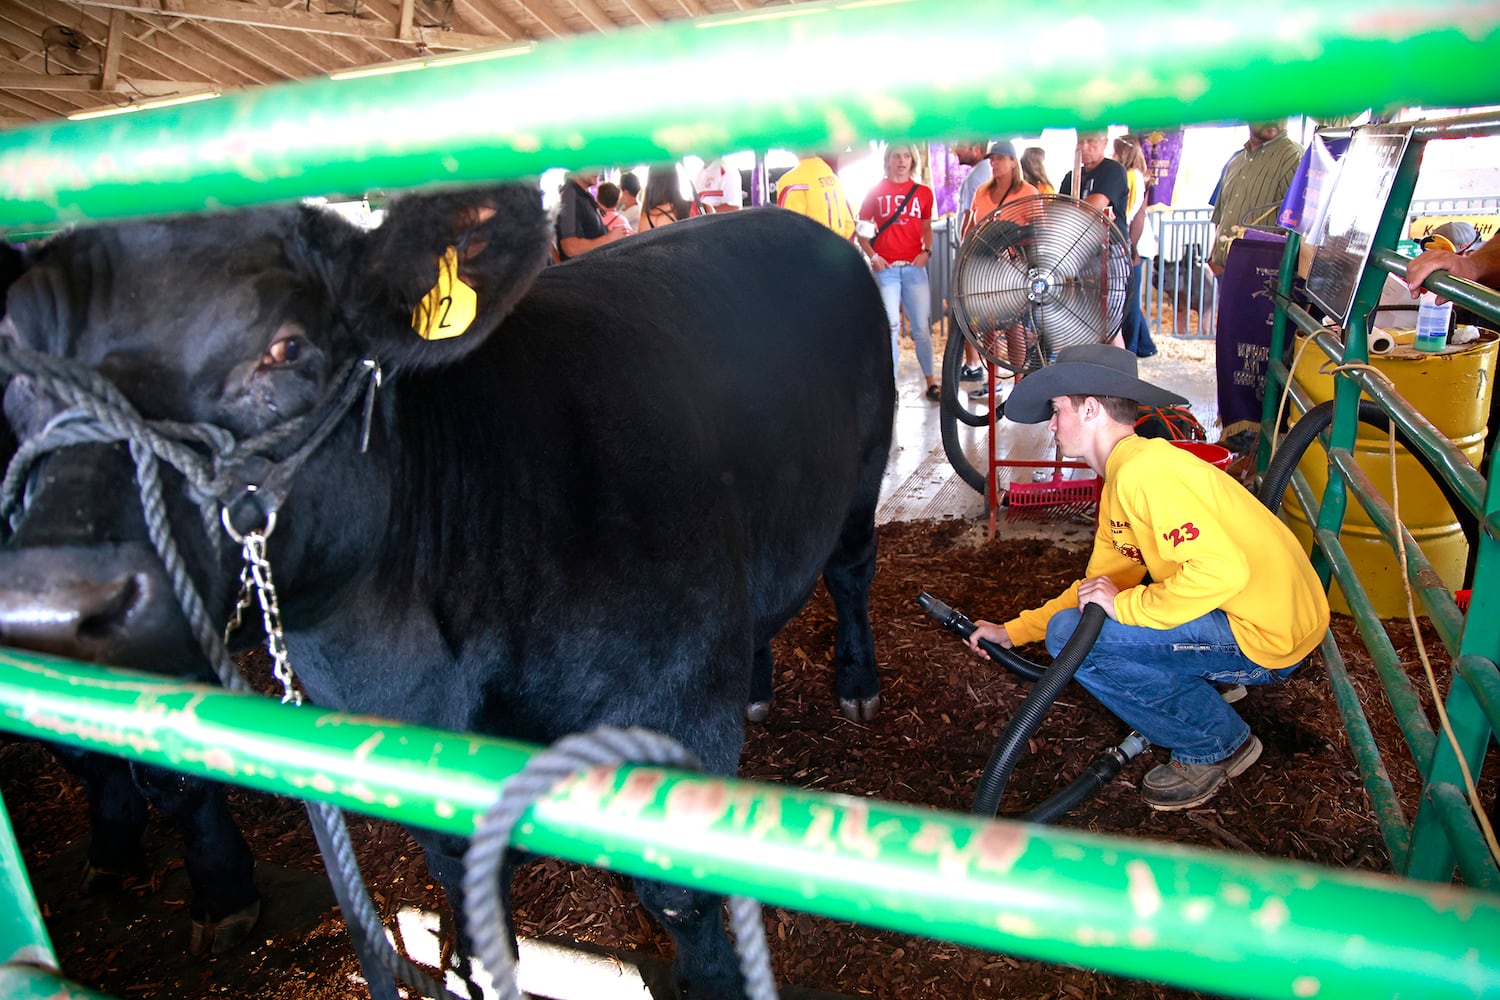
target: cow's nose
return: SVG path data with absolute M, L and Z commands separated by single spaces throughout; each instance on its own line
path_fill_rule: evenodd
M 134 574 L 125 573 L 99 579 L 54 578 L 28 586 L 22 581 L 14 581 L 0 589 L 0 643 L 62 655 L 87 657 L 92 648 L 117 638 L 126 631 L 132 616 L 139 608 L 144 587 Z

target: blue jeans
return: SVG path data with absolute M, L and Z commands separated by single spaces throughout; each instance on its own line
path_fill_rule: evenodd
M 928 276 L 925 268 L 909 264 L 894 264 L 874 274 L 890 324 L 893 366 L 899 366 L 900 309 L 904 306 L 911 329 L 918 361 L 924 376 L 932 376 L 934 359 L 930 330 L 930 294 Z
M 1211 764 L 1232 755 L 1250 736 L 1249 727 L 1221 697 L 1214 683 L 1256 685 L 1279 682 L 1292 674 L 1294 668 L 1272 670 L 1253 663 L 1241 653 L 1223 611 L 1219 610 L 1169 630 L 1127 625 L 1107 618 L 1095 643 L 1074 677 L 1105 707 L 1156 746 L 1172 748 L 1172 759 L 1187 764 Z M 1055 658 L 1082 618 L 1078 609 L 1063 609 L 1049 621 L 1045 646 Z
M 1144 262 L 1133 264 L 1130 272 L 1122 323 L 1122 334 L 1125 348 L 1142 357 L 1154 355 L 1157 349 L 1151 336 L 1149 324 L 1144 315 L 1140 299 L 1142 284 L 1142 270 Z

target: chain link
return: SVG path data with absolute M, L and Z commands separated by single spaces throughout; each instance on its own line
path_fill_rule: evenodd
M 272 674 L 283 688 L 282 703 L 302 704 L 302 694 L 295 686 L 295 679 L 285 642 L 278 602 L 269 562 L 266 557 L 266 535 L 259 532 L 248 532 L 243 537 L 242 544 L 245 566 L 261 609 L 267 650 L 273 661 Z M 241 599 L 241 608 L 249 607 L 248 593 Z M 235 616 L 237 621 L 241 612 L 237 610 Z

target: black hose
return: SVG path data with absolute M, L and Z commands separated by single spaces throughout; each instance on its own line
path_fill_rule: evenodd
M 916 597 L 919 604 L 926 613 L 944 627 L 966 640 L 973 634 L 977 627 L 973 621 L 961 611 L 953 608 L 924 591 Z M 982 638 L 977 644 L 991 659 L 1027 681 L 1034 682 L 1040 680 L 1044 673 L 1044 669 L 1021 656 L 1013 650 Z
M 1334 401 L 1327 401 L 1311 408 L 1290 428 L 1264 474 L 1258 497 L 1271 512 L 1278 512 L 1297 465 L 1308 447 L 1332 422 L 1334 415 Z M 1478 521 L 1454 490 L 1448 479 L 1426 454 L 1414 445 L 1401 427 L 1397 425 L 1398 440 L 1418 462 L 1438 487 L 1452 509 L 1466 538 L 1472 558 L 1478 547 Z M 1381 431 L 1387 431 L 1390 426 L 1389 416 L 1376 404 L 1368 400 L 1360 400 L 1358 408 L 1358 420 Z
M 1127 762 L 1149 748 L 1150 744 L 1133 730 L 1118 746 L 1109 748 L 1093 761 L 1085 771 L 1068 785 L 1020 817 L 1024 821 L 1046 824 L 1055 821 L 1100 791 L 1115 778 Z
M 958 428 L 959 420 L 971 426 L 988 425 L 988 414 L 978 415 L 969 412 L 958 399 L 963 353 L 963 336 L 955 329 L 950 331 L 944 353 L 942 369 L 942 386 L 939 413 L 941 437 L 945 453 L 952 467 L 962 480 L 979 493 L 987 494 L 987 476 L 974 466 L 965 452 Z
M 1083 608 L 1081 620 L 1065 645 L 1029 693 L 1016 714 L 1007 725 L 985 769 L 971 813 L 992 818 L 996 814 L 1011 772 L 1054 701 L 1073 676 L 1097 638 L 1106 616 L 1103 608 L 1094 603 Z

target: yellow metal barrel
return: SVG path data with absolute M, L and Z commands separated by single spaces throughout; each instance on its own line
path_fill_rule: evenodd
M 1486 331 L 1478 342 L 1432 355 L 1400 346 L 1390 353 L 1371 357 L 1371 364 L 1389 377 L 1399 393 L 1478 466 L 1482 457 L 1500 337 Z M 1398 444 L 1395 465 L 1401 519 L 1449 589 L 1461 588 L 1468 555 L 1467 543 L 1456 516 L 1439 488 L 1413 455 Z M 1405 616 L 1406 606 L 1398 558 L 1353 497 L 1348 502 L 1340 539 L 1378 615 L 1384 617 Z M 1388 503 L 1392 500 L 1392 469 L 1386 433 L 1361 423 L 1353 453 L 1357 463 Z M 1317 404 L 1333 398 L 1333 378 L 1317 371 L 1326 358 L 1314 347 L 1301 352 L 1292 374 Z M 1327 483 L 1328 468 L 1324 451 L 1315 445 L 1306 451 L 1298 466 L 1320 501 Z M 1283 500 L 1282 517 L 1307 550 L 1312 546 L 1312 528 L 1289 488 Z M 1347 604 L 1336 585 L 1329 599 L 1334 610 L 1348 613 Z M 1290 403 L 1294 421 L 1302 411 Z

